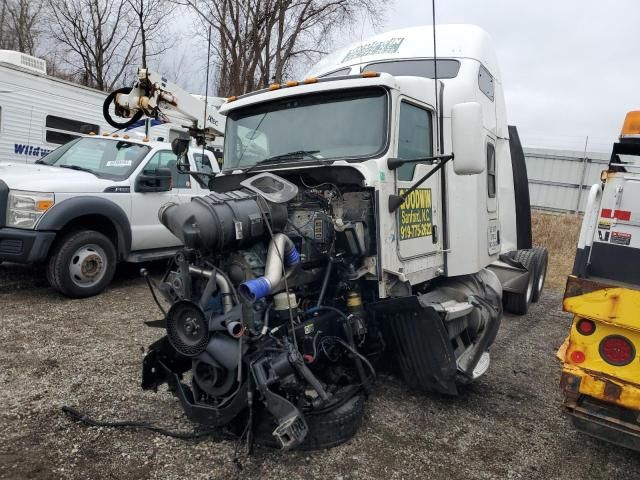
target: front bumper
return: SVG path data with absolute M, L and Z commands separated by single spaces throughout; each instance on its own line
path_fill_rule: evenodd
M 7 261 L 26 264 L 41 262 L 46 259 L 51 245 L 55 237 L 56 233 L 43 231 L 25 230 L 14 228 L 1 227 L 0 230 L 0 261 Z

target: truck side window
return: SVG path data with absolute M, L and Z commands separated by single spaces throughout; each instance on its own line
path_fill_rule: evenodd
M 400 107 L 400 119 L 398 141 L 398 157 L 402 159 L 414 159 L 432 156 L 432 117 L 430 112 L 424 109 L 403 101 Z M 416 163 L 411 164 L 406 164 L 397 169 L 397 179 L 400 181 L 409 181 L 413 179 Z
M 494 101 L 495 91 L 494 80 L 492 76 L 486 68 L 481 64 L 478 75 L 478 85 L 483 94 L 492 101 Z
M 210 162 L 209 158 L 205 155 L 201 153 L 193 153 L 194 158 L 197 171 L 210 174 L 214 172 Z
M 157 168 L 169 168 L 171 171 L 173 179 L 173 188 L 189 188 L 189 175 L 185 174 L 179 173 L 177 169 L 177 157 L 172 151 L 166 150 L 156 152 L 143 169 L 143 173 L 149 174 L 153 174 Z
M 87 134 L 92 132 L 97 134 L 101 131 L 99 125 L 89 123 L 51 115 L 47 115 L 45 121 L 46 130 L 45 139 L 47 143 L 64 144 L 78 137 L 78 134 Z
M 489 198 L 496 198 L 496 175 L 495 171 L 496 167 L 495 156 L 495 148 L 493 144 L 489 143 L 487 145 L 487 189 Z

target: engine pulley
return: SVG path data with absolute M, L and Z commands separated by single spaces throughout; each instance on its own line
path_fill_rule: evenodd
M 208 322 L 205 317 L 204 313 L 198 306 L 191 302 L 183 300 L 175 303 L 171 308 L 167 314 L 166 321 L 167 335 L 171 344 L 177 351 L 183 355 L 191 357 L 196 356 L 205 351 L 209 341 L 209 337 Z

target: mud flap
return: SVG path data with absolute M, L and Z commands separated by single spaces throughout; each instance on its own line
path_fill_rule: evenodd
M 391 348 L 394 356 L 399 365 L 406 383 L 412 388 L 457 396 L 458 390 L 455 382 L 457 371 L 455 355 L 445 327 L 441 318 L 433 308 L 422 306 L 416 296 L 406 296 L 377 302 L 369 306 L 382 328 L 385 339 Z

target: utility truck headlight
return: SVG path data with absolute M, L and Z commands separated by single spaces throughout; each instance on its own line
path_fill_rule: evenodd
M 10 191 L 8 196 L 7 215 L 6 224 L 10 227 L 29 229 L 33 229 L 40 217 L 55 204 L 54 193 L 48 193 L 21 191 Z

